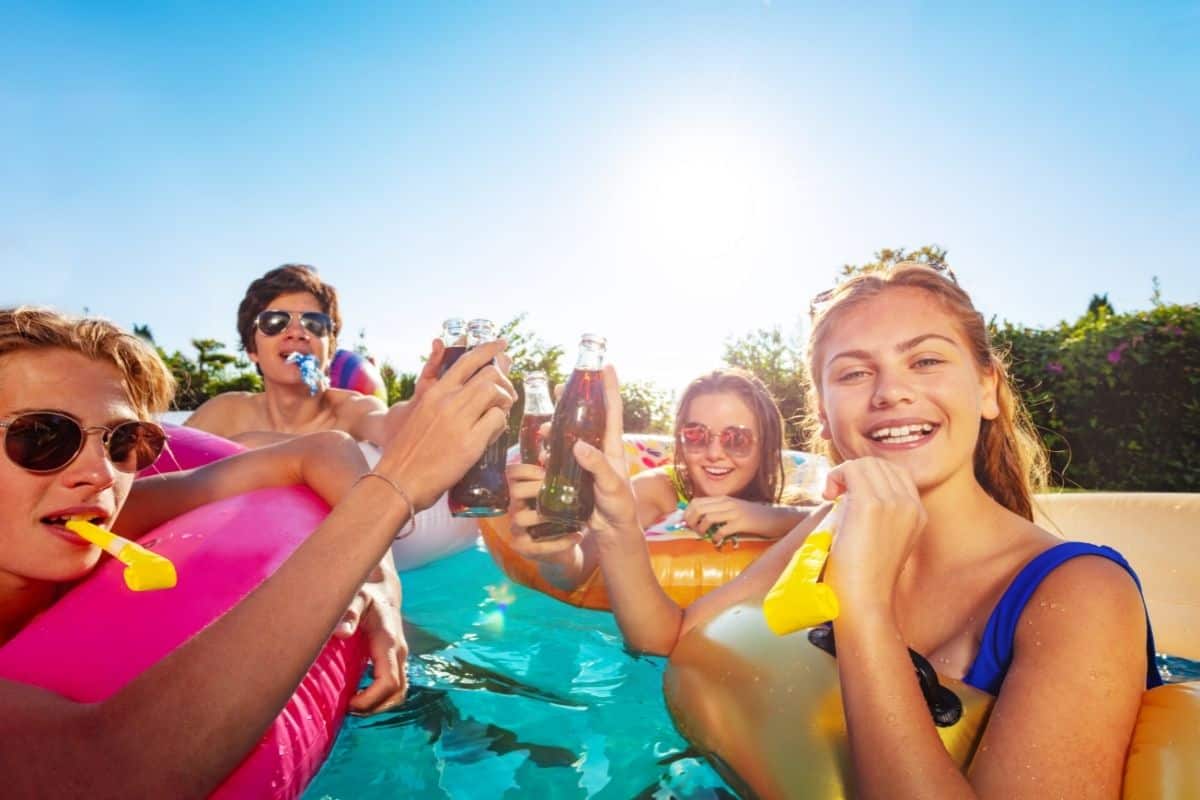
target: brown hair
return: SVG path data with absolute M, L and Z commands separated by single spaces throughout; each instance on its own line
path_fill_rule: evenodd
M 760 440 L 760 459 L 754 476 L 749 484 L 736 494 L 738 498 L 758 502 L 779 502 L 783 491 L 785 476 L 782 457 L 784 443 L 782 415 L 765 384 L 757 377 L 743 369 L 729 368 L 715 370 L 692 381 L 685 390 L 678 404 L 675 423 L 674 467 L 687 497 L 692 499 L 694 491 L 693 484 L 682 459 L 681 427 L 687 422 L 687 414 L 692 401 L 702 395 L 729 393 L 741 398 L 753 413 L 758 429 L 756 433 Z
M 139 338 L 120 329 L 112 323 L 104 319 L 71 317 L 50 309 L 25 306 L 0 310 L 0 359 L 27 349 L 61 348 L 116 366 L 122 377 L 122 383 L 135 410 L 140 417 L 149 418 L 166 410 L 174 395 L 176 382 L 153 348 Z
M 826 454 L 835 465 L 844 459 L 833 444 L 819 436 L 818 398 L 822 375 L 817 355 L 829 330 L 845 312 L 896 287 L 916 288 L 925 291 L 937 300 L 945 312 L 957 321 L 974 355 L 979 370 L 996 375 L 999 414 L 995 420 L 982 420 L 974 455 L 974 473 L 980 485 L 1000 504 L 1028 519 L 1032 519 L 1032 494 L 1045 487 L 1047 470 L 1046 453 L 1024 406 L 1013 386 L 1004 358 L 992 346 L 988 329 L 983 317 L 974 307 L 970 298 L 950 277 L 946 277 L 928 265 L 915 262 L 902 262 L 890 268 L 854 276 L 836 288 L 826 303 L 815 309 L 808 347 L 808 417 L 806 421 L 810 450 Z
M 323 312 L 331 318 L 333 324 L 330 339 L 330 353 L 336 352 L 336 338 L 342 327 L 336 288 L 318 278 L 316 267 L 302 264 L 286 264 L 269 271 L 250 284 L 239 306 L 237 314 L 237 326 L 243 351 L 255 353 L 254 336 L 256 317 L 277 297 L 284 294 L 302 292 L 310 293 L 319 303 Z

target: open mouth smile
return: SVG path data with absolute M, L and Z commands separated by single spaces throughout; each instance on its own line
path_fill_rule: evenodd
M 917 423 L 894 426 L 883 426 L 868 433 L 869 438 L 879 443 L 893 445 L 906 444 L 920 441 L 932 435 L 938 426 L 931 423 Z

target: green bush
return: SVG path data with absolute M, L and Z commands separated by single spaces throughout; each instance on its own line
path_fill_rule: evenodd
M 1114 314 L 1103 303 L 1076 321 L 1047 330 L 1027 329 L 1007 323 L 992 328 L 997 346 L 1009 349 L 1015 379 L 1051 454 L 1052 481 L 1063 486 L 1102 490 L 1139 491 L 1200 491 L 1200 305 L 1159 305 L 1147 311 Z

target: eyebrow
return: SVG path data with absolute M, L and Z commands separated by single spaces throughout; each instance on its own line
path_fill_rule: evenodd
M 935 333 L 925 333 L 895 345 L 895 352 L 903 353 L 913 349 L 929 339 L 936 339 L 946 342 L 958 349 L 958 343 L 946 336 Z M 864 350 L 847 350 L 839 353 L 828 359 L 826 363 L 830 364 L 841 358 L 854 358 L 868 360 L 872 357 L 870 353 Z

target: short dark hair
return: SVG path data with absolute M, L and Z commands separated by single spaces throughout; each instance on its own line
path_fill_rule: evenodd
M 323 312 L 332 319 L 330 354 L 336 350 L 336 338 L 341 329 L 341 322 L 336 289 L 319 278 L 315 267 L 303 264 L 285 264 L 271 270 L 250 284 L 239 306 L 237 316 L 237 326 L 242 349 L 250 353 L 255 352 L 254 341 L 255 320 L 259 313 L 267 309 L 269 303 L 282 294 L 305 292 L 311 294 L 321 306 Z

